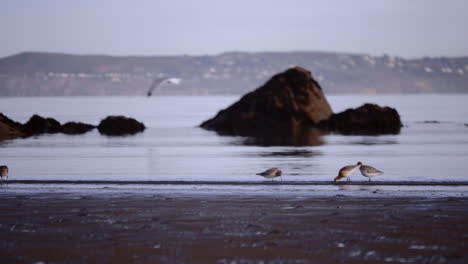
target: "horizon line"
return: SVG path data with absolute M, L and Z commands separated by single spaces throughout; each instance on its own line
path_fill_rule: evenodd
M 228 54 L 240 53 L 245 54 L 276 54 L 299 53 L 308 53 L 331 54 L 341 55 L 360 56 L 385 57 L 385 56 L 410 60 L 429 58 L 468 58 L 468 54 L 466 55 L 453 56 L 445 55 L 442 56 L 438 55 L 433 56 L 429 55 L 410 57 L 392 55 L 385 53 L 377 55 L 369 53 L 346 52 L 340 51 L 307 50 L 289 50 L 285 51 L 275 50 L 253 51 L 233 50 L 216 53 L 206 54 L 154 54 L 143 55 L 131 54 L 122 54 L 118 55 L 114 54 L 96 53 L 80 53 L 56 51 L 34 51 L 31 50 L 27 51 L 23 51 L 2 57 L 0 59 L 3 59 L 30 53 L 37 54 L 63 55 L 74 56 L 91 56 L 114 57 L 128 58 L 131 57 L 147 58 L 156 57 L 205 57 L 209 56 L 211 57 L 220 56 Z

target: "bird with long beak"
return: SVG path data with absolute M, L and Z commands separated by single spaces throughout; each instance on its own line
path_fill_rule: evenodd
M 355 165 L 352 165 L 346 166 L 340 169 L 337 176 L 334 179 L 335 184 L 338 180 L 339 180 L 346 177 L 349 182 L 350 180 L 350 175 L 360 168 L 362 164 L 363 163 L 359 162 Z

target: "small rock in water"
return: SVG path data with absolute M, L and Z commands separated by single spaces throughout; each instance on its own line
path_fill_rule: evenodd
M 93 125 L 88 124 L 79 122 L 68 122 L 61 126 L 61 132 L 65 134 L 83 134 L 95 128 L 95 126 Z
M 146 127 L 144 124 L 132 118 L 127 117 L 123 116 L 109 116 L 102 120 L 98 126 L 98 129 L 100 133 L 105 135 L 114 136 L 130 135 L 138 133 L 144 131 Z

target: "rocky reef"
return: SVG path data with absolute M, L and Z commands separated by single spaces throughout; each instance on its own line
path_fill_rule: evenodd
M 203 122 L 200 126 L 205 129 L 215 131 L 222 135 L 229 135 L 255 137 L 257 141 L 264 142 L 271 138 L 277 139 L 282 138 L 280 145 L 288 144 L 295 145 L 309 145 L 313 142 L 321 142 L 314 138 L 327 133 L 370 135 L 399 133 L 402 124 L 398 113 L 395 109 L 388 107 L 383 107 L 373 104 L 366 104 L 355 109 L 349 109 L 340 113 L 333 113 L 320 85 L 312 76 L 310 72 L 300 67 L 294 67 L 274 76 L 261 87 L 245 95 L 237 102 L 225 109 L 220 111 L 216 116 Z M 306 137 L 307 141 L 302 143 L 301 139 Z
M 62 125 L 62 124 L 53 118 L 46 118 L 38 115 L 34 115 L 24 124 L 12 120 L 0 112 L 0 141 L 18 138 L 23 138 L 43 134 L 47 134 L 62 133 L 72 135 L 84 134 L 96 128 L 95 125 L 78 122 L 68 122 Z M 99 123 L 98 129 L 101 134 L 108 135 L 131 135 L 143 131 L 145 128 L 144 124 L 135 120 L 135 119 L 122 116 L 109 116 Z

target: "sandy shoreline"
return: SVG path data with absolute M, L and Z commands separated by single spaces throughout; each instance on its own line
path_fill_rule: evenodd
M 70 192 L 63 190 L 55 193 L 47 192 L 15 192 L 14 185 L 0 191 L 0 252 L 1 263 L 181 263 L 468 263 L 468 197 L 359 196 L 355 197 L 339 194 L 325 196 L 307 195 L 303 192 L 287 192 L 270 194 L 250 192 L 212 192 L 208 194 L 199 190 L 192 192 L 144 192 L 126 191 L 121 193 L 117 190 L 104 194 L 96 192 Z

